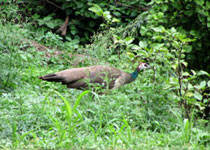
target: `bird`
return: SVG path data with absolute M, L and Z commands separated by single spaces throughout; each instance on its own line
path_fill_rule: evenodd
M 133 82 L 138 76 L 139 72 L 150 67 L 147 63 L 143 63 L 142 61 L 132 73 L 128 73 L 114 67 L 99 65 L 77 68 L 68 69 L 58 72 L 50 74 L 49 74 L 39 77 L 39 79 L 51 82 L 61 82 L 62 84 L 67 86 L 67 88 L 71 88 L 80 90 L 84 90 L 90 88 L 90 83 L 102 85 L 100 86 L 104 89 L 108 88 L 109 89 L 115 89 L 120 87 L 123 85 Z

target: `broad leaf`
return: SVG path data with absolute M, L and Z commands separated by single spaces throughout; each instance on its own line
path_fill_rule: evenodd
M 201 6 L 204 4 L 204 0 L 195 0 L 196 3 Z
M 194 97 L 199 100 L 202 100 L 203 96 L 199 93 L 196 91 L 194 93 Z
M 187 45 L 183 46 L 183 48 L 184 52 L 189 53 L 192 51 L 192 46 L 190 45 Z
M 146 48 L 147 46 L 147 42 L 145 41 L 141 41 L 140 40 L 139 45 L 141 48 Z

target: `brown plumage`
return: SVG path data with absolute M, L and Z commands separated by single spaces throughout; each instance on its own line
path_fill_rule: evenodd
M 140 63 L 139 65 L 133 73 L 127 73 L 113 67 L 104 66 L 100 65 L 92 66 L 88 67 L 78 68 L 69 69 L 52 74 L 50 74 L 40 77 L 40 79 L 52 82 L 52 81 L 56 82 L 60 82 L 63 84 L 67 85 L 68 88 L 83 89 L 88 88 L 89 83 L 96 83 L 101 84 L 103 88 L 107 88 L 112 89 L 117 88 L 123 85 L 131 82 L 135 80 L 138 75 L 139 71 L 143 69 L 148 68 L 149 64 L 148 66 L 146 63 Z

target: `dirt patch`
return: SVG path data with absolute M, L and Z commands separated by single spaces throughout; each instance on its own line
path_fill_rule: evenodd
M 71 61 L 71 65 L 77 67 L 75 66 L 79 66 L 81 64 L 87 62 L 85 61 L 90 61 L 94 63 L 96 63 L 94 64 L 101 62 L 98 59 L 91 56 L 87 54 L 73 54 L 72 53 L 68 54 L 68 55 Z M 47 47 L 43 45 L 38 43 L 39 42 L 33 41 L 31 40 L 30 42 L 33 47 L 36 47 L 34 48 L 38 51 L 42 51 L 45 52 L 44 56 L 48 58 L 50 58 L 56 56 L 62 56 L 60 55 L 65 54 L 64 52 L 57 50 L 53 51 L 55 52 L 50 52 L 50 48 Z

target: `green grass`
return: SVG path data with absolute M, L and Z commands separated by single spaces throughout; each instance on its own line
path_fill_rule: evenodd
M 43 57 L 43 52 L 37 51 L 30 43 L 23 39 L 39 39 L 34 34 L 13 25 L 8 24 L 4 26 L 0 25 L 1 32 L 0 35 L 0 60 L 1 64 L 0 81 L 0 149 L 120 149 L 166 149 L 164 150 L 173 149 L 210 149 L 210 129 L 207 121 L 199 119 L 187 120 L 182 117 L 182 112 L 175 100 L 176 98 L 169 90 L 165 89 L 163 82 L 165 77 L 159 77 L 156 83 L 152 81 L 152 70 L 144 71 L 135 82 L 112 91 L 105 95 L 99 95 L 91 91 L 83 91 L 68 89 L 58 83 L 49 83 L 39 80 L 38 77 L 45 74 L 71 67 L 68 59 L 61 59 L 57 56 L 50 58 Z M 109 64 L 111 65 L 130 70 L 129 63 L 122 67 L 123 57 L 118 64 Z

